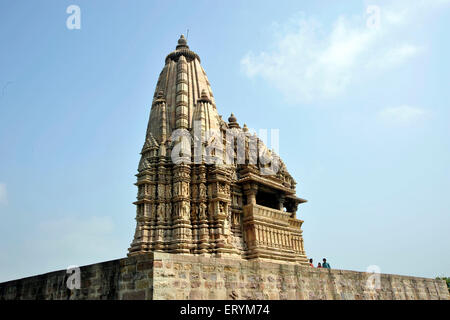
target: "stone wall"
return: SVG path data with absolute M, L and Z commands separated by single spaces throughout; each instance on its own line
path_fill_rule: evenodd
M 65 270 L 58 271 L 32 277 L 1 283 L 0 284 L 0 300 L 11 300 L 15 299 L 24 300 L 36 299 L 57 300 L 63 300 L 102 299 L 106 300 L 117 299 L 127 299 L 131 300 L 146 299 L 152 299 L 153 289 L 153 254 L 148 254 L 129 258 L 114 260 L 86 266 L 80 268 L 81 278 L 81 288 L 78 290 L 71 290 L 67 289 L 66 283 L 69 276 Z
M 65 270 L 8 282 L 0 284 L 0 300 L 21 299 L 178 299 L 240 299 L 375 299 L 450 299 L 445 281 L 423 278 L 384 274 L 381 275 L 381 290 L 369 289 L 366 284 L 370 274 L 352 271 L 319 269 L 287 264 L 268 262 L 159 253 L 153 253 L 81 267 L 81 290 L 68 290 L 65 284 L 68 276 Z

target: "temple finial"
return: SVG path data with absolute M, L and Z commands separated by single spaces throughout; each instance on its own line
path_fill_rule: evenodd
M 238 125 L 237 120 L 233 113 L 231 113 L 230 117 L 228 119 L 229 124 L 227 125 L 231 128 L 239 128 L 239 123 Z
M 198 101 L 205 102 L 211 102 L 211 98 L 210 100 L 208 93 L 205 89 L 202 89 L 200 97 Z
M 189 47 L 187 45 L 187 41 L 183 34 L 181 34 L 180 38 L 179 38 L 177 47 L 176 48 L 177 50 L 183 48 L 189 49 Z

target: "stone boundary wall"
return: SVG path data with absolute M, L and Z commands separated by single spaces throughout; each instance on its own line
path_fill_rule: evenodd
M 69 275 L 63 270 L 23 279 L 0 283 L 0 300 L 27 299 L 126 299 L 138 300 L 143 299 L 192 299 L 218 299 L 222 300 L 239 299 L 273 300 L 286 299 L 328 299 L 332 300 L 351 299 L 441 299 L 450 300 L 448 290 L 445 281 L 423 278 L 385 274 L 380 274 L 381 288 L 377 290 L 369 288 L 366 284 L 368 278 L 371 274 L 353 271 L 320 269 L 273 262 L 169 254 L 165 253 L 150 253 L 81 267 L 81 289 L 72 291 L 66 288 L 66 282 Z
M 152 299 L 153 289 L 153 255 L 150 254 L 116 260 L 80 267 L 81 279 L 81 288 L 77 290 L 69 290 L 66 285 L 67 280 L 70 275 L 66 273 L 66 270 L 62 270 L 27 278 L 0 283 L 0 300 L 82 300 L 86 299 L 93 300 L 113 300 L 122 299 L 133 300 Z

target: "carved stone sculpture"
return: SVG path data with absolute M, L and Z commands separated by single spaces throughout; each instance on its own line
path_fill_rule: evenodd
M 279 157 L 267 148 L 257 136 L 250 133 L 245 125 L 241 128 L 233 114 L 225 122 L 219 114 L 209 81 L 200 63 L 200 57 L 190 49 L 182 35 L 175 50 L 166 57 L 165 64 L 157 82 L 137 175 L 138 197 L 135 203 L 137 207 L 137 225 L 134 239 L 129 249 L 129 255 L 135 255 L 151 251 L 219 256 L 231 256 L 247 259 L 262 259 L 279 260 L 307 265 L 307 258 L 304 250 L 301 226 L 303 221 L 296 219 L 297 205 L 307 201 L 295 196 L 296 183 Z

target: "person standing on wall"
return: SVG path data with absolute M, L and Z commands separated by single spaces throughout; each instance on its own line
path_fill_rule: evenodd
M 329 262 L 328 264 L 325 258 L 323 258 L 323 261 L 322 268 L 326 268 L 330 269 L 331 268 L 329 264 Z

